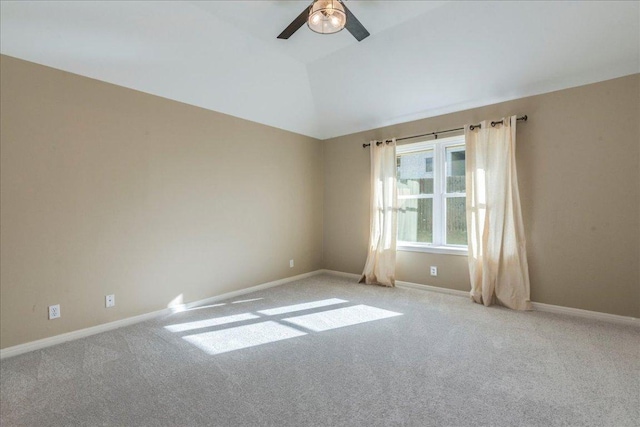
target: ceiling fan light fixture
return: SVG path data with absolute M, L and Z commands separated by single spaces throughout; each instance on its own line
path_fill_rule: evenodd
M 338 0 L 316 0 L 310 9 L 309 13 L 309 17 L 307 21 L 308 27 L 314 32 L 322 34 L 332 34 L 340 31 L 346 26 L 346 14 L 343 5 Z

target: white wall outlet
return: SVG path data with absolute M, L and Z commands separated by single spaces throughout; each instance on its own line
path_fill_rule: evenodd
M 290 268 L 293 268 L 294 266 L 294 261 L 292 258 L 289 262 Z
M 430 269 L 430 275 L 433 276 L 437 276 L 438 274 L 437 270 L 437 266 L 431 266 Z
M 115 295 L 111 294 L 113 295 L 107 295 L 105 298 L 105 304 L 106 308 L 114 307 L 115 305 Z
M 56 319 L 61 317 L 60 306 L 58 303 L 57 305 L 53 305 L 48 307 L 49 315 L 49 320 L 51 320 Z

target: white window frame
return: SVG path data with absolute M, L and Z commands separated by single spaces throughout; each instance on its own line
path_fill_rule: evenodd
M 433 243 L 428 243 L 397 241 L 397 249 L 401 251 L 410 251 L 449 254 L 466 256 L 468 252 L 468 245 L 458 245 L 446 244 L 446 198 L 466 196 L 466 193 L 446 193 L 446 174 L 448 166 L 446 156 L 446 148 L 457 147 L 465 148 L 465 135 L 451 137 L 396 146 L 396 156 L 428 150 L 433 150 L 434 154 L 433 166 L 434 180 L 433 207 Z M 399 195 L 399 199 L 404 198 Z

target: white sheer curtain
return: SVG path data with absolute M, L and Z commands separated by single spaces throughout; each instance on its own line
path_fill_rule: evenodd
M 397 230 L 397 204 L 396 181 L 396 142 L 394 138 L 390 143 L 383 143 L 378 146 L 375 141 L 371 142 L 370 150 L 371 162 L 371 194 L 370 217 L 370 231 L 368 255 L 364 270 L 360 282 L 390 286 L 395 286 L 395 277 Z
M 471 298 L 476 302 L 487 306 L 496 303 L 517 310 L 531 310 L 529 279 L 525 238 L 517 180 L 515 155 L 516 143 L 516 116 L 503 118 L 503 124 L 497 124 L 494 128 L 490 123 L 483 121 L 480 129 L 471 130 L 469 125 L 465 126 L 466 148 L 467 226 L 468 231 L 469 263 L 471 286 Z

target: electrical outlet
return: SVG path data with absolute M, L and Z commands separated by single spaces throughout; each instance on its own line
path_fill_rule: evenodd
M 292 268 L 294 267 L 294 261 L 292 258 L 289 263 L 291 269 Z
M 105 304 L 106 308 L 114 307 L 115 305 L 115 295 L 111 294 L 113 295 L 107 295 L 105 298 Z
M 431 266 L 430 269 L 430 275 L 432 276 L 436 276 L 438 275 L 437 268 L 436 266 Z
M 49 315 L 49 320 L 51 320 L 56 319 L 61 317 L 60 306 L 58 303 L 57 305 L 53 305 L 48 307 Z

